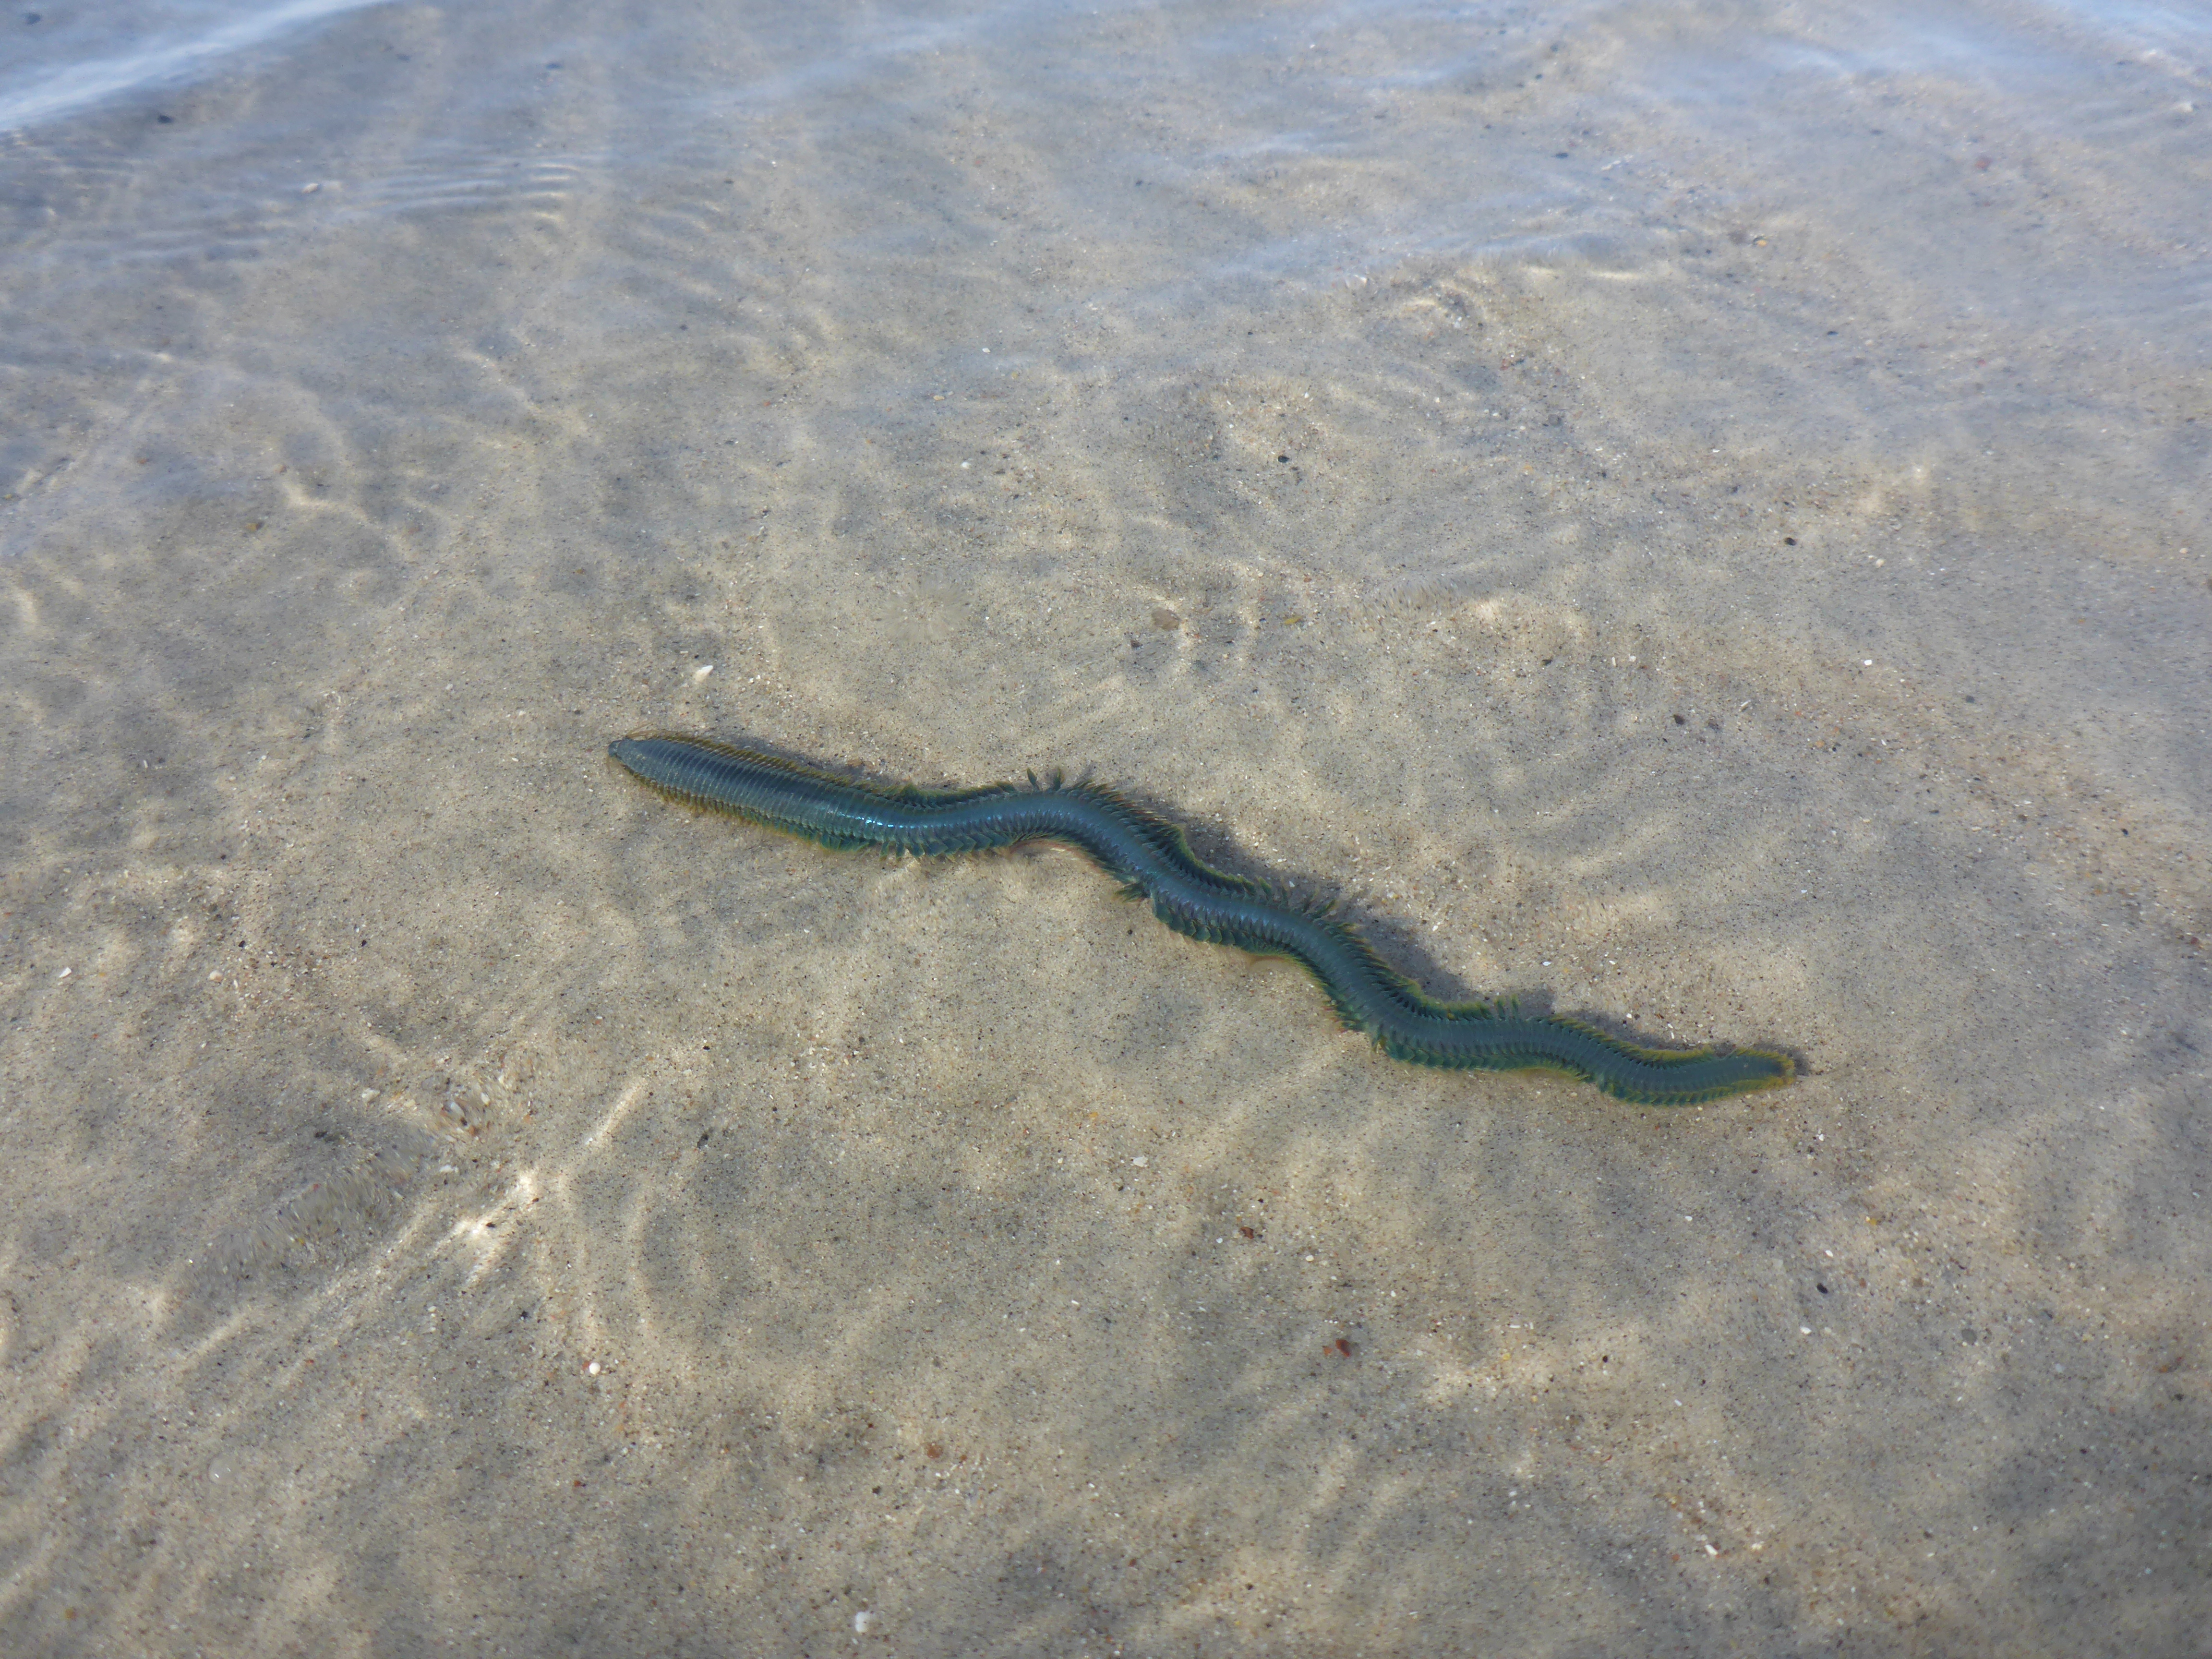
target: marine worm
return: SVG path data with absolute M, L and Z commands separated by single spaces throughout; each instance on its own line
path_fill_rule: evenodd
M 1170 929 L 1199 939 L 1295 961 L 1312 975 L 1346 1027 L 1363 1032 L 1392 1058 L 1439 1068 L 1553 1072 L 1579 1078 L 1621 1101 L 1658 1106 L 1687 1106 L 1791 1082 L 1796 1066 L 1789 1054 L 1755 1048 L 1658 1049 L 1630 1043 L 1573 1018 L 1522 1013 L 1516 1004 L 1438 1002 L 1382 960 L 1352 923 L 1328 903 L 1289 897 L 1270 884 L 1212 869 L 1194 854 L 1181 828 L 1104 786 L 1060 778 L 945 792 L 851 780 L 811 765 L 700 738 L 656 732 L 613 741 L 610 755 L 642 781 L 679 801 L 718 811 L 836 849 L 870 848 L 932 857 L 1049 841 L 1079 848 Z

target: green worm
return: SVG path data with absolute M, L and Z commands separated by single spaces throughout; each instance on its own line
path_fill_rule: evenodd
M 1756 1048 L 1657 1049 L 1631 1044 L 1572 1018 L 1522 1014 L 1514 1004 L 1444 1003 L 1426 997 L 1328 905 L 1287 897 L 1271 884 L 1214 870 L 1194 856 L 1181 829 L 1103 786 L 1060 779 L 945 792 L 854 781 L 811 765 L 691 736 L 652 732 L 613 741 L 610 755 L 640 779 L 671 797 L 839 849 L 870 848 L 933 857 L 1049 840 L 1078 848 L 1122 884 L 1125 896 L 1148 900 L 1156 918 L 1177 933 L 1260 955 L 1288 957 L 1310 972 L 1343 1021 L 1399 1060 L 1444 1068 L 1554 1072 L 1585 1079 L 1619 1100 L 1679 1107 L 1789 1084 L 1796 1068 L 1788 1054 Z

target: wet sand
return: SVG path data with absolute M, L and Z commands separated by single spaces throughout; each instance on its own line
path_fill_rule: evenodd
M 2074 79 L 2081 131 L 2039 126 L 2027 90 L 1880 63 L 1864 15 L 1824 36 L 1588 9 L 1565 24 L 1132 11 L 854 25 L 662 21 L 613 38 L 586 9 L 509 7 L 480 19 L 400 9 L 333 20 L 204 81 L 19 133 L 0 489 L 0 1646 L 13 1653 L 2178 1653 L 2210 1615 L 2205 1477 L 2211 602 L 2201 248 L 2185 204 L 2206 151 L 2172 54 Z M 605 757 L 638 726 L 687 728 L 931 786 L 1087 770 L 1172 815 L 1210 861 L 1335 893 L 1431 994 L 1516 997 L 1657 1042 L 1783 1045 L 1805 1071 L 1790 1090 L 1668 1114 L 1556 1079 L 1431 1073 L 1376 1054 L 1301 977 L 1172 935 L 1065 853 L 926 862 L 823 852 L 658 799 Z M 2079 77 L 2096 43 L 1969 12 Z

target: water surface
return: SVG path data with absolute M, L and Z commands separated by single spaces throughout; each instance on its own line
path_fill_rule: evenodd
M 4 1646 L 638 1652 L 1967 1651 L 2172 1648 L 2201 1622 L 2206 1161 L 2208 528 L 2206 27 L 2149 6 L 1079 6 L 618 9 L 584 4 L 39 7 L 0 32 L 0 654 L 10 769 L 0 807 L 5 1540 Z M 1171 811 L 1213 860 L 1334 891 L 1435 994 L 1517 996 L 1656 1041 L 1784 1043 L 1808 1073 L 1790 1091 L 1668 1116 L 1554 1079 L 1429 1075 L 1337 1033 L 1310 985 L 1170 936 L 1057 854 L 930 866 L 827 854 L 668 808 L 607 765 L 606 739 L 641 725 L 691 727 L 933 785 L 1085 768 Z

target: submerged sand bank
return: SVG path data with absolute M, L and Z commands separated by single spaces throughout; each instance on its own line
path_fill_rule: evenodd
M 2131 344 L 2178 274 L 2153 182 L 2181 137 L 2062 144 L 2003 98 L 1927 76 L 1863 136 L 1866 81 L 1814 76 L 1799 135 L 1850 134 L 1836 178 L 1747 161 L 1646 88 L 1665 67 L 1639 24 L 1592 10 L 1568 31 L 1235 33 L 1226 15 L 1060 17 L 915 41 L 672 23 L 586 53 L 567 13 L 519 7 L 484 22 L 399 11 L 349 20 L 161 109 L 89 112 L 11 162 L 58 205 L 16 257 L 4 562 L 0 1243 L 0 1645 L 12 1651 L 1181 1653 L 2179 1651 L 2204 1616 L 2208 728 L 2201 334 Z M 1781 1043 L 1808 1073 L 1788 1091 L 1668 1115 L 1553 1080 L 1422 1073 L 1338 1032 L 1310 983 L 1166 933 L 1063 854 L 925 864 L 820 851 L 668 806 L 607 763 L 607 738 L 646 725 L 738 737 L 929 785 L 1086 768 L 1175 815 L 1209 860 L 1346 893 L 1378 945 L 1437 994 L 1515 995 L 1661 1041 Z M 2035 269 L 2079 301 L 2069 331 L 2024 300 L 2005 250 L 2032 210 L 2056 226 Z M 1948 236 L 1879 228 L 1907 187 Z

